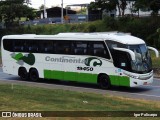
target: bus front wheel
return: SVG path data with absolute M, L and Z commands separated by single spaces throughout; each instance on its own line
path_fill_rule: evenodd
M 104 74 L 100 75 L 98 78 L 98 82 L 101 88 L 106 89 L 107 89 L 111 88 L 111 84 L 110 81 L 109 76 L 108 76 Z
M 20 68 L 19 71 L 19 75 L 22 81 L 23 80 L 27 80 L 28 78 L 28 74 L 26 69 L 24 68 Z
M 29 77 L 31 81 L 38 81 L 39 77 L 38 71 L 35 69 L 31 69 L 29 72 Z

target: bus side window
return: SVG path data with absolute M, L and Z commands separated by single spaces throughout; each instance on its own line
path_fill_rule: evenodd
M 88 48 L 87 49 L 88 55 L 94 56 L 94 51 L 93 46 L 94 42 L 93 41 L 89 41 L 91 42 L 88 42 Z
M 45 49 L 46 45 L 45 47 L 45 41 L 41 40 L 39 42 L 39 49 L 38 53 L 45 53 Z
M 89 43 L 88 52 L 89 55 L 97 56 L 105 58 L 110 59 L 110 56 L 107 48 L 106 48 L 104 43 L 102 42 L 91 42 Z
M 52 48 L 54 48 L 54 44 L 53 41 L 48 41 L 50 40 L 46 41 L 44 48 L 45 46 L 45 53 L 54 53 L 54 49 Z
M 79 41 L 77 42 L 75 42 L 74 53 L 76 55 L 86 55 L 87 53 L 87 42 Z
M 71 42 L 69 41 L 57 41 L 54 43 L 56 43 L 55 47 L 56 49 L 55 53 L 58 54 L 71 54 Z
M 26 40 L 25 47 L 26 45 L 25 50 L 25 52 L 37 53 L 38 51 L 38 47 L 37 40 Z
M 24 50 L 24 41 L 23 41 L 19 39 L 15 39 L 14 42 L 14 52 L 23 52 Z
M 125 48 L 127 47 L 123 44 L 118 42 L 107 40 L 106 42 L 108 46 L 109 49 L 113 49 L 113 47 Z
M 94 55 L 96 56 L 105 57 L 105 50 L 103 48 L 99 48 L 94 50 Z
M 85 53 L 83 48 L 75 48 L 75 51 L 74 51 L 76 55 L 84 55 L 84 53 Z
M 39 40 L 39 51 L 37 52 L 47 53 L 51 54 L 54 53 L 54 42 L 53 41 L 45 40 Z
M 14 41 L 11 39 L 4 39 L 3 41 L 3 45 L 4 49 L 9 51 L 12 52 L 13 52 L 13 47 Z

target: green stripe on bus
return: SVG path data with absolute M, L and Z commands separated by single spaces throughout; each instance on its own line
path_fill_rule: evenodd
M 119 76 L 119 80 L 120 82 L 119 86 L 123 86 L 130 87 L 130 78 L 125 76 Z
M 80 82 L 93 83 L 97 83 L 97 74 L 84 73 L 72 72 L 57 71 L 55 70 L 44 70 L 44 78 L 49 79 L 56 79 L 68 81 L 75 81 Z
M 124 86 L 129 87 L 130 85 L 130 81 L 129 77 L 125 76 L 118 76 L 110 75 L 109 78 L 110 76 L 111 85 L 122 86 Z
M 58 71 L 54 70 L 44 70 L 44 78 L 49 79 L 55 79 L 69 81 L 75 81 L 79 82 L 92 83 L 97 83 L 97 79 L 98 75 L 96 74 L 85 73 L 71 72 Z M 130 82 L 129 77 L 124 76 L 120 76 L 110 75 L 109 78 L 110 76 L 111 85 L 120 86 L 128 86 L 128 87 L 130 86 Z

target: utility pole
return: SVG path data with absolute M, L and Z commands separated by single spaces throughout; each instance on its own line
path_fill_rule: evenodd
M 61 9 L 61 22 L 63 25 L 63 0 L 62 0 Z
M 46 0 L 44 0 L 44 18 L 47 18 L 46 5 Z

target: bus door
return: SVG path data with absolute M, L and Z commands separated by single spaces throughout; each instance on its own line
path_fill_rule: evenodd
M 130 71 L 131 69 L 131 64 L 130 60 L 131 62 L 130 55 L 126 52 L 124 52 L 115 50 L 115 52 L 113 49 L 112 54 L 114 66 L 118 69 L 116 70 L 117 74 L 117 77 L 115 78 L 119 83 L 120 84 L 116 83 L 116 84 L 122 86 L 128 86 L 129 84 L 129 78 L 125 76 L 123 76 L 122 71 L 123 70 Z

